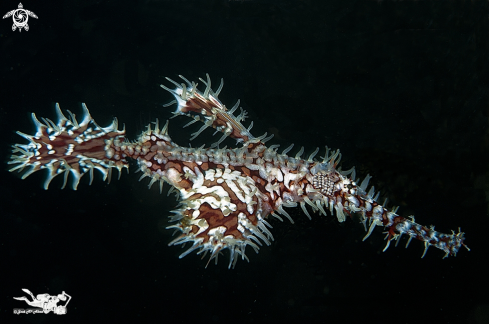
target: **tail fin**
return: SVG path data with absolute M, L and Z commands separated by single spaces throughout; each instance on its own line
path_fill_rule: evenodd
M 110 181 L 111 169 L 115 167 L 120 171 L 124 168 L 128 168 L 128 164 L 120 152 L 118 144 L 124 140 L 125 129 L 118 131 L 118 122 L 115 117 L 112 124 L 104 128 L 97 125 L 90 115 L 86 105 L 82 104 L 84 114 L 82 122 L 77 121 L 74 114 L 68 111 L 70 118 L 66 118 L 60 110 L 59 104 L 55 104 L 58 120 L 56 124 L 51 119 L 42 118 L 43 123 L 39 121 L 33 112 L 32 118 L 37 130 L 36 135 L 28 135 L 21 132 L 16 133 L 28 140 L 29 144 L 14 144 L 11 159 L 8 164 L 16 165 L 8 171 L 22 170 L 26 167 L 30 168 L 23 174 L 22 179 L 39 170 L 47 169 L 49 173 L 44 183 L 44 189 L 47 189 L 53 178 L 64 172 L 64 182 L 62 188 L 66 186 L 69 174 L 73 175 L 72 189 L 76 190 L 81 177 L 88 172 L 90 176 L 90 185 L 93 179 L 93 169 L 97 169 L 103 174 L 104 178 Z

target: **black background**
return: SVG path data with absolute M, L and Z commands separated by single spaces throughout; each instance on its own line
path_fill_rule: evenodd
M 173 98 L 158 85 L 181 74 L 193 81 L 209 72 L 216 85 L 221 77 L 226 81 L 220 99 L 229 107 L 239 98 L 255 124 L 252 134 L 275 133 L 270 144 L 295 145 L 292 155 L 303 145 L 307 154 L 324 145 L 342 150 L 344 170 L 355 165 L 361 178 L 370 172 L 374 184 L 404 216 L 414 214 L 418 222 L 446 232 L 461 226 L 471 251 L 461 250 L 458 256 L 442 260 L 443 252 L 432 248 L 422 260 L 423 244 L 414 241 L 404 250 L 406 240 L 382 253 L 385 241 L 380 227 L 363 243 L 364 227 L 354 219 L 339 225 L 333 217 L 315 216 L 310 222 L 300 209 L 289 209 L 297 224 L 272 222 L 275 241 L 257 255 L 249 249 L 250 263 L 238 262 L 235 270 L 227 270 L 227 252 L 216 267 L 194 254 L 179 260 L 180 248 L 166 246 L 171 239 L 167 218 L 176 203 L 174 195 L 159 194 L 156 185 L 150 191 L 134 170 L 108 185 L 98 176 L 91 187 L 84 177 L 76 191 L 59 189 L 63 180 L 56 178 L 47 192 L 41 188 L 45 173 L 40 171 L 23 181 L 4 164 L 0 180 L 0 310 L 4 323 L 115 322 L 126 320 L 139 323 L 192 322 L 226 323 L 242 322 L 489 323 L 488 270 L 487 258 L 489 173 L 488 93 L 489 87 L 489 6 L 487 1 L 201 1 L 27 1 L 22 4 L 40 18 L 29 18 L 30 31 L 11 31 L 12 18 L 0 20 L 0 117 L 1 161 L 8 162 L 11 143 L 25 142 L 14 131 L 34 132 L 29 113 L 55 119 L 54 103 L 81 115 L 80 103 L 86 103 L 97 123 L 106 127 L 114 116 L 126 125 L 129 139 L 135 139 L 150 121 L 170 119 L 172 108 L 161 107 Z M 67 315 L 13 315 L 13 308 L 26 307 L 25 303 L 12 299 L 24 295 L 22 287 L 36 294 L 66 292 L 72 296 Z M 181 145 L 187 145 L 189 137 L 200 125 L 182 129 L 187 120 L 179 117 L 170 121 L 170 136 Z M 195 146 L 216 141 L 210 130 L 191 143 Z M 18 1 L 1 1 L 1 15 L 17 7 Z

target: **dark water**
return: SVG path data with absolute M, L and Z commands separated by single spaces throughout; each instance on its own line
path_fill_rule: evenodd
M 134 171 L 107 185 L 98 176 L 91 187 L 84 177 L 77 191 L 59 189 L 63 180 L 54 180 L 49 191 L 42 190 L 43 171 L 22 181 L 4 165 L 0 182 L 0 252 L 1 260 L 0 309 L 4 323 L 101 322 L 176 323 L 308 322 L 349 323 L 489 323 L 488 272 L 487 258 L 489 171 L 488 93 L 489 87 L 489 4 L 484 1 L 174 1 L 23 1 L 24 8 L 33 11 L 39 19 L 29 18 L 30 31 L 11 31 L 12 18 L 0 21 L 0 132 L 2 161 L 8 161 L 11 144 L 24 141 L 13 131 L 33 132 L 29 113 L 55 119 L 54 103 L 81 115 L 80 103 L 86 103 L 96 121 L 104 127 L 115 117 L 125 124 L 130 138 L 135 138 L 150 121 L 170 119 L 172 108 L 161 107 L 173 98 L 158 85 L 181 74 L 194 81 L 208 72 L 216 85 L 221 77 L 226 81 L 220 99 L 229 107 L 239 98 L 255 124 L 253 134 L 275 133 L 271 144 L 296 144 L 293 154 L 303 145 L 307 154 L 324 145 L 342 150 L 344 170 L 356 165 L 359 176 L 373 175 L 372 182 L 404 216 L 415 214 L 417 222 L 447 232 L 460 226 L 472 251 L 461 250 L 458 256 L 442 260 L 443 252 L 432 248 L 422 260 L 423 244 L 413 241 L 408 249 L 392 247 L 383 254 L 383 231 L 379 228 L 363 243 L 364 229 L 355 219 L 339 225 L 333 218 L 316 216 L 310 222 L 300 209 L 289 209 L 297 224 L 272 222 L 275 241 L 257 255 L 248 250 L 251 263 L 239 262 L 235 270 L 227 270 L 227 254 L 216 267 L 192 254 L 179 261 L 180 248 L 166 246 L 171 239 L 167 218 L 177 202 L 173 195 L 160 195 L 156 187 L 150 190 Z M 13 309 L 27 306 L 13 297 L 24 296 L 23 287 L 36 294 L 65 292 L 72 296 L 66 315 L 12 315 Z M 177 117 L 170 122 L 170 136 L 184 146 L 199 124 L 183 129 L 186 119 Z M 192 143 L 193 147 L 215 141 L 210 130 Z M 3 14 L 18 7 L 17 1 L 2 1 L 0 8 Z

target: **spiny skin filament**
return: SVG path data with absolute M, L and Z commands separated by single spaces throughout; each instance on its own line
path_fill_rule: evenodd
M 239 102 L 229 110 L 218 98 L 223 85 L 223 80 L 216 91 L 211 90 L 211 81 L 208 74 L 206 80 L 199 79 L 206 86 L 202 92 L 197 88 L 198 84 L 180 76 L 184 83 L 179 83 L 167 78 L 175 87 L 161 86 L 175 97 L 176 108 L 173 114 L 189 116 L 193 120 L 184 127 L 199 121 L 204 125 L 192 135 L 192 140 L 209 126 L 224 134 L 217 142 L 200 148 L 183 147 L 173 142 L 168 133 L 168 121 L 161 129 L 158 120 L 134 141 L 125 140 L 125 130 L 118 130 L 117 118 L 108 127 L 102 128 L 94 121 L 85 105 L 83 121 L 78 122 L 72 113 L 67 119 L 56 104 L 57 123 L 45 118 L 40 121 L 32 114 L 37 130 L 35 135 L 19 134 L 28 140 L 29 144 L 15 144 L 9 164 L 13 165 L 10 171 L 27 169 L 22 178 L 42 169 L 49 171 L 43 188 L 47 189 L 52 178 L 64 173 L 64 187 L 72 173 L 72 188 L 76 190 L 81 177 L 88 173 L 92 182 L 94 169 L 98 170 L 110 181 L 112 167 L 121 170 L 129 167 L 127 159 L 136 160 L 142 173 L 140 180 L 146 177 L 150 178 L 149 187 L 158 182 L 161 192 L 164 183 L 169 183 L 172 191 L 178 191 L 180 204 L 169 219 L 174 224 L 167 227 L 180 233 L 169 245 L 191 244 L 180 256 L 181 258 L 194 251 L 203 256 L 210 254 L 208 264 L 212 259 L 217 263 L 220 252 L 230 250 L 229 268 L 234 267 L 238 259 L 248 260 L 245 249 L 249 246 L 257 253 L 262 245 L 270 245 L 273 240 L 270 221 L 271 217 L 284 221 L 282 217 L 294 221 L 284 208 L 299 206 L 310 219 L 310 211 L 335 215 L 340 223 L 353 214 L 359 214 L 367 232 L 364 240 L 372 234 L 377 225 L 386 228 L 386 250 L 394 239 L 398 244 L 403 234 L 408 236 L 407 246 L 413 238 L 425 242 L 424 256 L 430 245 L 445 252 L 444 257 L 457 254 L 461 246 L 465 246 L 463 232 L 445 234 L 435 231 L 433 226 L 428 227 L 415 223 L 414 217 L 405 218 L 397 214 L 397 207 L 390 210 L 378 203 L 378 195 L 372 186 L 367 192 L 370 175 L 358 185 L 354 168 L 344 171 L 337 167 L 341 158 L 339 150 L 331 152 L 327 147 L 322 162 L 314 159 L 319 149 L 306 158 L 302 158 L 303 148 L 293 157 L 287 155 L 292 146 L 279 153 L 276 144 L 268 147 L 264 144 L 272 137 L 265 134 L 256 138 L 250 132 L 252 123 L 246 128 L 242 123 L 246 117 L 246 112 L 240 108 L 240 115 L 233 115 L 239 107 Z M 226 137 L 234 138 L 238 144 L 236 148 L 218 148 Z

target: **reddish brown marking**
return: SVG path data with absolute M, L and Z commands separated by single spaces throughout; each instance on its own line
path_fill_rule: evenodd
M 179 183 L 178 181 L 178 187 L 179 189 L 182 188 L 186 190 L 188 190 L 192 188 L 193 183 L 190 181 L 186 179 L 182 179 Z
M 374 201 L 374 202 L 371 203 L 371 210 L 366 212 L 366 216 L 369 218 L 372 217 L 374 208 L 378 205 L 378 203 Z
M 200 166 L 203 171 L 207 171 L 209 168 L 209 163 L 205 162 L 200 165 Z
M 217 181 L 216 184 L 222 186 L 224 189 L 229 195 L 232 203 L 236 204 L 240 201 L 237 197 L 234 191 L 228 186 L 226 182 L 220 183 L 222 184 L 217 184 Z
M 203 195 L 200 193 L 196 193 L 194 194 L 187 199 L 188 200 L 195 200 L 201 198 Z
M 239 212 L 243 212 L 253 225 L 257 225 L 257 219 L 255 215 L 254 214 L 250 214 L 247 210 L 247 205 L 239 199 L 231 188 L 224 182 L 220 184 L 229 195 L 232 203 L 236 205 L 237 209 L 235 213 L 239 214 Z M 256 203 L 254 206 L 254 210 L 256 211 L 257 205 Z M 254 201 L 256 201 L 255 198 Z
M 287 190 L 283 182 L 279 182 L 279 188 L 280 192 L 285 192 L 283 191 Z
M 392 223 L 391 228 L 395 229 L 397 225 L 398 224 L 406 220 L 404 217 L 400 216 L 395 216 L 393 220 L 393 225 Z
M 213 209 L 208 203 L 204 203 L 199 207 L 200 215 L 196 218 L 201 219 L 205 219 L 209 226 L 206 230 L 196 236 L 204 238 L 204 243 L 210 239 L 208 234 L 209 230 L 222 226 L 226 227 L 225 235 L 233 235 L 236 239 L 242 238 L 242 234 L 237 229 L 237 216 L 239 212 L 235 212 L 225 217 L 220 209 Z
M 194 162 L 182 162 L 183 165 L 188 167 L 190 170 L 194 171 L 195 166 L 196 167 L 200 167 Z
M 173 168 L 175 169 L 180 173 L 182 173 L 182 167 L 180 163 L 177 163 L 173 161 L 170 161 L 166 163 L 165 168 L 167 171 L 169 168 Z
M 253 149 L 261 145 L 264 145 L 260 142 L 256 143 L 250 143 L 248 146 L 248 150 L 249 152 L 253 151 Z
M 212 123 L 212 127 L 216 128 L 220 126 L 228 127 L 228 123 L 231 125 L 232 131 L 229 136 L 233 138 L 242 138 L 245 142 L 249 140 L 248 136 L 245 136 L 241 134 L 243 130 L 243 126 L 236 122 L 223 108 L 218 106 L 216 100 L 214 103 L 212 100 L 205 98 L 199 94 L 195 94 L 195 95 L 187 100 L 185 104 L 181 108 L 181 112 L 189 112 L 189 111 L 206 116 L 210 116 L 214 115 L 215 118 Z
M 97 138 L 91 139 L 81 143 L 76 142 L 74 139 L 85 131 L 88 126 L 84 126 L 74 131 L 73 135 L 71 136 L 64 132 L 56 137 L 54 140 L 50 140 L 45 127 L 42 128 L 42 134 L 39 139 L 32 138 L 33 142 L 40 144 L 41 146 L 38 151 L 40 159 L 38 161 L 36 156 L 31 158 L 32 164 L 36 163 L 40 163 L 39 167 L 48 163 L 55 159 L 63 159 L 72 167 L 80 160 L 75 156 L 81 155 L 91 159 L 98 159 L 98 160 L 119 162 L 127 166 L 127 161 L 121 156 L 120 152 L 117 153 L 121 159 L 117 160 L 114 157 L 110 159 L 106 157 L 105 145 L 105 140 L 113 138 L 118 138 L 123 140 L 123 135 L 116 132 L 109 132 Z M 70 155 L 65 155 L 67 148 L 71 143 L 73 146 L 73 153 Z M 47 148 L 46 144 L 51 144 L 55 153 L 53 154 L 48 154 L 49 150 Z M 110 147 L 116 150 L 114 144 Z M 96 165 L 100 165 L 97 162 L 92 162 Z
M 162 168 L 161 167 L 159 164 L 153 163 L 151 167 L 151 169 L 154 171 L 156 171 Z
M 186 108 L 185 111 L 192 111 L 199 114 L 207 115 L 206 113 L 212 114 L 211 110 L 214 105 L 213 103 L 209 101 L 202 97 L 203 98 L 197 97 L 192 97 L 187 100 L 184 108 Z
M 151 152 L 147 154 L 143 157 L 143 158 L 148 161 L 150 161 L 156 154 L 155 152 Z
M 237 166 L 234 168 L 249 177 L 251 176 L 251 172 L 248 168 L 241 166 Z
M 252 177 L 256 184 L 261 185 L 263 185 L 265 182 L 260 176 L 254 175 Z
M 227 226 L 229 226 L 225 232 L 224 235 L 231 235 L 235 238 L 237 239 L 242 238 L 242 234 L 238 229 L 237 217 L 235 215 L 234 218 L 235 222 L 234 224 L 228 223 Z
M 258 224 L 258 220 L 255 214 L 256 214 L 257 205 L 256 204 L 252 207 L 254 207 L 255 213 L 253 214 L 249 214 L 246 208 L 247 207 L 242 207 L 245 208 L 239 211 L 243 212 L 251 223 L 256 226 Z
M 356 197 L 359 202 L 359 207 L 362 207 L 366 205 L 364 200 L 359 197 L 361 196 L 355 195 L 355 199 Z
M 254 175 L 258 172 L 254 172 L 252 176 L 251 176 L 254 181 L 255 181 L 255 185 L 258 189 L 259 190 L 263 193 L 268 193 L 268 192 L 265 188 L 267 181 L 263 180 L 259 175 Z

